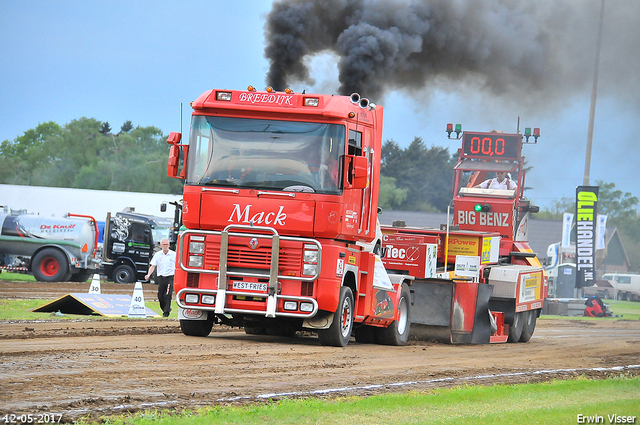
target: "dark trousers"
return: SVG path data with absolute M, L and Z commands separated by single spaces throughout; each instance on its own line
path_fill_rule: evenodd
M 156 280 L 158 283 L 158 297 L 159 303 L 165 317 L 169 315 L 171 311 L 171 304 L 173 289 L 173 285 L 174 275 L 170 276 L 157 276 Z

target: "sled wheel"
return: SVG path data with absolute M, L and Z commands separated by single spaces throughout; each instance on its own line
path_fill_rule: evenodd
M 65 254 L 57 249 L 48 248 L 41 251 L 33 258 L 32 269 L 34 276 L 38 281 L 51 282 L 59 282 L 68 281 L 71 276 L 71 273 L 69 269 L 69 262 Z
M 398 303 L 398 308 L 396 320 L 387 327 L 377 329 L 377 339 L 380 344 L 398 346 L 402 346 L 406 344 L 409 333 L 410 325 L 410 294 L 409 287 L 404 283 L 402 287 L 400 299 Z
M 332 325 L 327 329 L 318 331 L 318 336 L 321 344 L 330 346 L 343 347 L 348 344 L 353 326 L 354 318 L 354 306 L 353 293 L 349 287 L 343 286 L 340 291 L 340 296 L 337 311 L 334 313 Z
M 534 332 L 536 324 L 538 312 L 537 310 L 531 310 L 524 312 L 524 316 L 522 331 L 521 336 L 519 342 L 528 342 L 531 338 Z
M 123 264 L 116 267 L 113 273 L 113 279 L 115 283 L 132 283 L 136 281 L 136 277 L 134 269 L 128 265 Z
M 507 342 L 512 343 L 519 342 L 522 334 L 523 327 L 525 320 L 522 312 L 514 313 L 514 318 L 512 323 L 509 328 L 509 334 Z

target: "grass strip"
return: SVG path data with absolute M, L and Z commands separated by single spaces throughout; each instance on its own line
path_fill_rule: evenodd
M 60 320 L 97 319 L 102 320 L 127 318 L 127 316 L 110 318 L 102 316 L 98 314 L 88 315 L 80 315 L 70 314 L 58 315 L 55 313 L 37 313 L 29 311 L 34 308 L 40 307 L 51 301 L 42 299 L 17 300 L 13 299 L 0 299 L 0 321 L 23 321 Z M 145 306 L 162 316 L 162 310 L 160 309 L 158 301 L 153 301 L 145 300 Z M 173 300 L 170 318 L 178 318 L 178 309 L 177 304 Z M 135 321 L 140 319 L 131 319 Z
M 314 399 L 272 401 L 266 404 L 237 407 L 216 407 L 201 409 L 195 412 L 185 411 L 177 415 L 171 411 L 153 411 L 112 418 L 101 418 L 100 423 L 136 425 L 157 424 L 170 425 L 203 424 L 320 424 L 324 425 L 379 424 L 511 424 L 517 423 L 558 424 L 579 423 L 579 414 L 585 417 L 603 417 L 602 423 L 609 423 L 608 414 L 634 418 L 636 424 L 640 415 L 640 378 L 621 375 L 616 377 L 603 380 L 591 380 L 584 378 L 533 384 L 481 386 L 464 386 L 451 389 L 441 389 L 425 392 L 412 392 L 366 397 L 344 397 L 330 400 Z

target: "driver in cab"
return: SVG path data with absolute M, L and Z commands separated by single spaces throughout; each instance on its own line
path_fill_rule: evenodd
M 506 172 L 502 172 L 498 171 L 495 178 L 486 180 L 479 184 L 474 187 L 476 188 L 491 189 L 498 189 L 507 190 L 516 189 L 517 185 L 514 181 L 510 179 Z

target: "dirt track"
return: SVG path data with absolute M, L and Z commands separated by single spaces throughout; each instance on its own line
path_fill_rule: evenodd
M 640 321 L 593 321 L 541 320 L 530 343 L 475 346 L 454 346 L 413 339 L 405 348 L 351 343 L 345 348 L 322 347 L 311 334 L 290 338 L 245 335 L 242 330 L 216 327 L 208 338 L 185 337 L 180 333 L 178 320 L 89 320 L 83 321 L 0 323 L 0 374 L 4 382 L 0 389 L 0 414 L 49 412 L 62 413 L 65 422 L 90 414 L 94 417 L 138 410 L 170 407 L 178 409 L 205 405 L 255 402 L 283 397 L 362 395 L 388 391 L 421 390 L 434 387 L 497 382 L 529 382 L 580 375 L 598 376 L 640 373 Z M 86 284 L 51 284 L 37 291 L 39 297 L 53 298 L 72 292 L 85 292 Z M 0 284 L 0 298 L 28 298 L 40 284 L 18 285 Z M 145 284 L 145 299 L 154 300 L 155 286 Z M 131 291 L 123 285 L 115 285 L 113 291 Z M 111 286 L 106 285 L 102 292 L 107 294 Z

